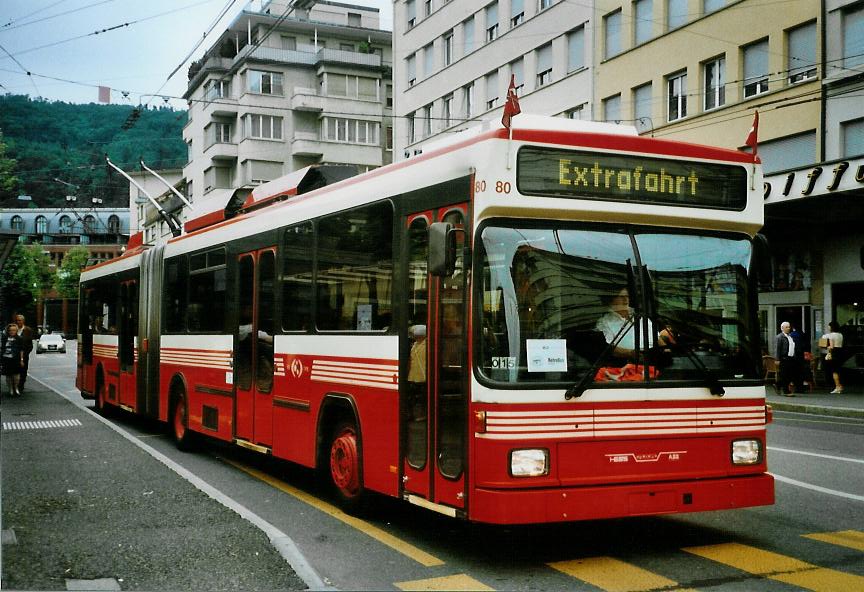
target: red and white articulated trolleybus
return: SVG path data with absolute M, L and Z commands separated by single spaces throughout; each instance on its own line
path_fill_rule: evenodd
M 309 467 L 321 468 L 347 506 L 371 492 L 394 496 L 453 517 L 498 524 L 536 523 L 739 508 L 774 503 L 773 480 L 766 468 L 766 424 L 771 420 L 761 376 L 756 291 L 765 249 L 757 234 L 763 223 L 761 168 L 745 153 L 638 136 L 622 126 L 520 115 L 510 131 L 486 123 L 410 159 L 321 187 L 305 170 L 257 187 L 234 216 L 212 215 L 186 226 L 186 232 L 160 246 L 131 248 L 123 257 L 86 270 L 81 278 L 79 389 L 100 408 L 117 407 L 168 422 L 179 445 L 200 434 Z

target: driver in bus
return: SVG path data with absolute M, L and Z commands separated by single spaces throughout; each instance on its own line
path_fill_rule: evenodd
M 633 322 L 620 338 L 613 352 L 616 357 L 630 359 L 635 357 L 636 344 L 635 339 L 635 320 L 629 304 L 630 301 L 628 287 L 622 287 L 615 293 L 601 297 L 601 302 L 608 307 L 608 312 L 598 319 L 595 328 L 598 332 L 602 332 L 607 343 L 611 343 L 625 324 Z M 660 346 L 667 346 L 675 343 L 675 339 L 670 328 L 666 326 L 660 333 L 657 340 Z M 654 347 L 654 330 L 652 322 L 649 318 L 647 322 L 649 347 Z M 640 320 L 640 330 L 645 329 Z

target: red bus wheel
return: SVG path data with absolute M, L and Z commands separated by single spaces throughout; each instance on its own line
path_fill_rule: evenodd
M 343 507 L 354 509 L 361 499 L 363 492 L 361 472 L 361 457 L 358 444 L 357 430 L 353 423 L 342 423 L 334 430 L 330 448 L 330 478 Z
M 171 418 L 172 435 L 176 445 L 179 450 L 185 451 L 190 449 L 191 439 L 191 433 L 188 428 L 187 413 L 187 407 L 184 394 L 182 391 L 177 394 L 172 411 Z

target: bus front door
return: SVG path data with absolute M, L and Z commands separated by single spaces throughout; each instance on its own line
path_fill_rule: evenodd
M 268 447 L 272 445 L 272 400 L 274 353 L 273 349 L 275 325 L 274 309 L 275 247 L 239 254 L 236 293 L 239 306 L 238 324 L 235 331 L 234 362 L 234 376 L 236 404 L 235 438 L 260 446 Z
M 406 350 L 402 356 L 406 363 L 402 410 L 403 426 L 403 480 L 405 492 L 451 508 L 464 509 L 465 467 L 467 452 L 467 406 L 466 295 L 467 291 L 464 254 L 464 232 L 457 233 L 458 255 L 454 274 L 441 278 L 429 276 L 427 267 L 429 223 L 438 220 L 449 222 L 456 228 L 464 228 L 465 206 L 453 206 L 439 210 L 414 214 L 406 219 L 408 299 L 407 305 Z
M 127 408 L 135 409 L 137 404 L 137 391 L 136 368 L 137 364 L 136 345 L 136 340 L 138 332 L 138 283 L 135 279 L 121 283 L 120 292 L 120 303 L 118 325 L 119 388 L 119 403 Z

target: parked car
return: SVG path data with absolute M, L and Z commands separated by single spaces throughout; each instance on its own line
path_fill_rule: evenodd
M 36 348 L 36 353 L 39 354 L 47 352 L 53 352 L 66 353 L 66 342 L 62 335 L 54 334 L 43 334 L 38 340 Z

